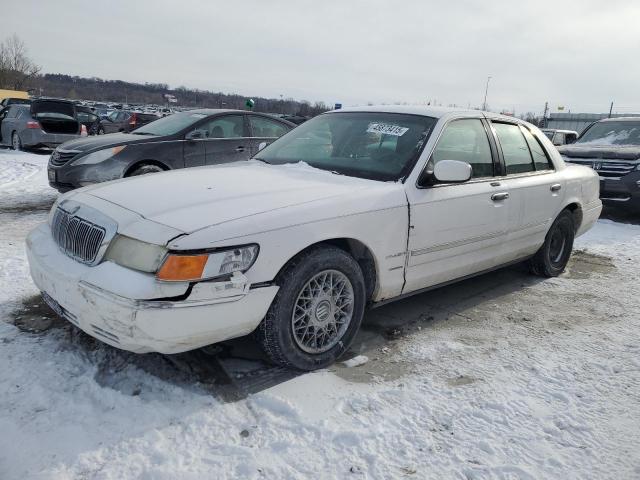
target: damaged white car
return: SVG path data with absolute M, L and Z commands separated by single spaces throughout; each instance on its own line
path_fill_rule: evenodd
M 587 231 L 601 214 L 598 175 L 588 167 L 566 166 L 549 140 L 536 127 L 518 120 L 488 113 L 417 107 L 386 106 L 346 109 L 317 116 L 264 148 L 251 161 L 147 175 L 84 188 L 61 196 L 52 209 L 48 222 L 31 232 L 26 243 L 32 277 L 51 307 L 85 332 L 115 347 L 137 352 L 181 352 L 254 332 L 268 357 L 275 363 L 307 370 L 328 366 L 349 347 L 361 323 L 365 308 L 527 259 L 534 273 L 551 277 L 562 273 L 571 253 L 574 237 Z

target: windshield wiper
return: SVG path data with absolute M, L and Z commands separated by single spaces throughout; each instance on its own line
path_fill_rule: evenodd
M 271 165 L 271 163 L 262 158 L 256 157 L 252 157 L 252 160 L 257 160 L 264 163 Z
M 148 132 L 137 132 L 133 131 L 135 132 L 130 132 L 131 134 L 136 135 L 148 135 L 155 136 L 155 134 Z

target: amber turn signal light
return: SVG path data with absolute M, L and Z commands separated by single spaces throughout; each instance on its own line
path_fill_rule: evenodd
M 209 255 L 169 255 L 158 272 L 157 279 L 165 281 L 184 281 L 197 280 L 201 278 Z

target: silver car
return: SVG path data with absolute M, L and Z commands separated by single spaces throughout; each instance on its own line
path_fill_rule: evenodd
M 0 145 L 10 146 L 14 149 L 45 147 L 54 148 L 63 143 L 81 136 L 85 127 L 78 121 L 74 104 L 70 101 L 51 99 L 35 100 L 29 105 L 12 104 L 0 111 Z

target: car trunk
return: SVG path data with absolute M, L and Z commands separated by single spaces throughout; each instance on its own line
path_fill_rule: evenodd
M 63 134 L 79 134 L 80 126 L 76 118 L 75 108 L 73 104 L 69 102 L 52 100 L 35 100 L 31 106 L 31 114 L 40 124 L 42 128 L 46 133 Z

